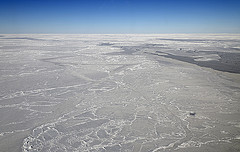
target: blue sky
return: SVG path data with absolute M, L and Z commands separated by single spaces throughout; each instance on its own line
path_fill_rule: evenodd
M 4 0 L 0 0 L 0 33 L 67 33 L 71 34 L 84 33 L 102 33 L 106 34 L 117 33 L 169 33 L 240 33 L 240 0 Z

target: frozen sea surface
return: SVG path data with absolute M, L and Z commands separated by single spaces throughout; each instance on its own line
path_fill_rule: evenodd
M 0 35 L 0 152 L 34 152 L 38 151 L 45 152 L 143 152 L 150 151 L 154 152 L 169 151 L 184 152 L 209 151 L 213 152 L 240 151 L 240 35 L 220 34 L 211 35 L 203 34 L 164 34 L 160 35 Z

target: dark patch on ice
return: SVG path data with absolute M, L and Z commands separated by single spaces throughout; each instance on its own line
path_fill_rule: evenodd
M 240 51 L 240 48 L 230 48 L 231 50 Z
M 109 43 L 100 43 L 99 46 L 110 46 L 115 44 Z
M 107 55 L 132 55 L 137 52 L 142 51 L 142 50 L 151 48 L 152 49 L 159 49 L 164 47 L 162 46 L 166 46 L 162 44 L 154 44 L 148 43 L 150 44 L 145 44 L 138 46 L 112 46 L 114 47 L 122 49 L 124 51 L 118 52 L 113 52 L 105 54 Z M 165 49 L 165 47 L 163 48 Z
M 148 44 L 144 44 L 143 47 L 159 47 L 166 46 L 164 44 L 160 44 L 150 43 Z
M 219 61 L 214 60 L 208 61 L 195 61 L 196 58 L 187 56 L 183 56 L 170 54 L 165 52 L 157 51 L 155 52 L 157 53 L 149 53 L 151 54 L 161 56 L 168 58 L 175 59 L 181 61 L 198 65 L 198 66 L 211 68 L 215 70 L 226 72 L 235 73 L 240 73 L 240 53 L 235 53 L 219 52 L 215 52 L 213 53 L 217 53 L 221 58 L 220 57 Z M 162 54 L 157 54 L 159 53 L 164 53 Z M 212 52 L 209 52 L 210 55 Z
M 240 42 L 239 40 L 220 40 L 206 39 L 169 39 L 159 38 L 161 39 L 156 39 L 159 40 L 173 41 L 186 42 L 205 42 L 209 41 L 214 42 Z
M 140 51 L 139 47 L 137 46 L 116 46 L 116 47 L 121 49 L 124 50 L 120 52 L 116 52 L 106 53 L 106 55 L 131 55 L 136 52 Z
M 189 113 L 191 116 L 195 116 L 196 114 L 196 112 L 191 112 Z

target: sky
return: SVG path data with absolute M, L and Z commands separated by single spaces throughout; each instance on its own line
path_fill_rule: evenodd
M 240 33 L 240 0 L 0 0 L 0 33 L 5 34 L 16 34 L 20 33 L 27 34 L 35 33 L 52 34 L 135 34 L 133 33 L 142 34 L 175 33 Z

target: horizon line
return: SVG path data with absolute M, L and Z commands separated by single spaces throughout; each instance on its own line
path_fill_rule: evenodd
M 182 33 L 175 32 L 177 33 L 0 33 L 2 35 L 8 35 L 27 34 L 25 35 L 29 34 L 44 35 L 61 35 L 59 34 L 64 35 L 75 35 L 79 34 L 84 35 L 134 35 L 132 34 L 137 35 L 148 35 L 152 34 L 150 35 L 165 34 L 240 34 L 240 31 L 239 33 L 227 32 L 218 32 L 214 33 L 208 32 L 205 33 L 201 32 L 199 33 L 195 32 L 197 33 L 191 32 L 185 32 L 187 33 L 181 32 Z

